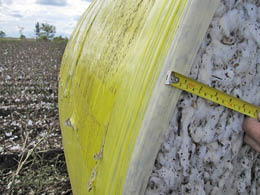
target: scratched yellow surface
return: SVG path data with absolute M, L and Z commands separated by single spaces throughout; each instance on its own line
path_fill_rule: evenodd
M 64 54 L 61 67 L 59 85 L 59 110 L 65 154 L 71 182 L 74 194 L 122 194 L 124 190 L 128 169 L 143 120 L 157 81 L 179 26 L 191 0 L 95 0 L 81 18 L 71 37 Z

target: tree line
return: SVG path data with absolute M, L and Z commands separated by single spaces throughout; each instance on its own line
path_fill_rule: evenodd
M 56 41 L 68 41 L 68 39 L 67 37 L 63 38 L 62 36 L 56 36 L 55 38 L 56 31 L 56 27 L 53 25 L 46 23 L 41 23 L 37 22 L 35 26 L 35 30 L 36 40 L 40 40 L 47 41 L 51 40 Z M 19 27 L 20 39 L 26 39 L 25 35 L 23 33 L 23 27 Z M 4 31 L 0 31 L 0 38 L 2 38 L 6 37 L 6 33 Z

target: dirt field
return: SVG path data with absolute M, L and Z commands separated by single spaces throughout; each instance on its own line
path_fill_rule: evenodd
M 0 40 L 0 176 L 0 191 L 6 194 L 72 194 L 66 167 L 64 155 L 62 146 L 61 135 L 58 118 L 58 76 L 62 55 L 65 49 L 66 43 L 59 43 L 32 41 Z

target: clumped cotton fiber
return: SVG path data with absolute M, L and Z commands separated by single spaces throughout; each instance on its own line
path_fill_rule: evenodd
M 193 95 L 183 92 L 180 98 L 173 118 L 170 124 L 168 133 L 165 135 L 165 139 L 157 156 L 149 182 L 146 191 L 146 195 L 155 194 L 251 194 L 260 194 L 260 155 L 248 146 L 243 143 L 243 135 L 242 124 L 244 117 L 243 115 Z M 260 2 L 256 0 L 222 0 L 209 27 L 193 65 L 190 73 L 190 77 L 240 98 L 256 105 L 260 105 Z

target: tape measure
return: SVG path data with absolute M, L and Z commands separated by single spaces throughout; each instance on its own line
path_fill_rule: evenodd
M 185 91 L 196 95 L 216 103 L 246 115 L 254 118 L 258 119 L 258 113 L 260 113 L 260 108 L 254 105 L 240 99 L 227 94 L 221 91 L 209 86 L 199 82 L 190 78 L 173 71 L 169 71 L 167 74 L 166 79 L 166 84 L 180 89 Z

